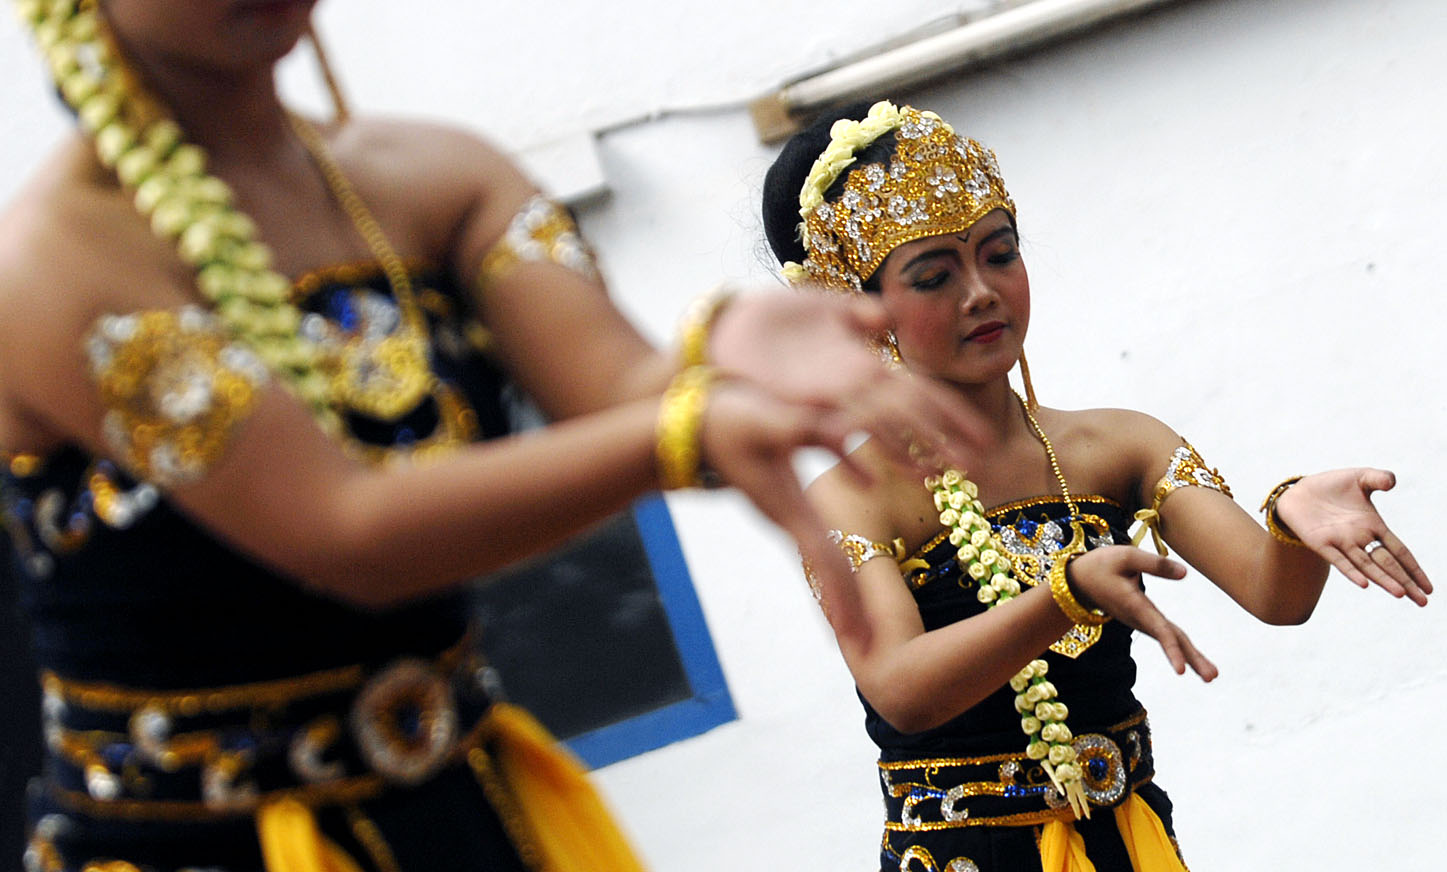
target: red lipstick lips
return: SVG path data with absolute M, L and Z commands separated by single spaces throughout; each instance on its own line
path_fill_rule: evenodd
M 1000 338 L 1006 326 L 1004 322 L 992 321 L 979 326 L 965 336 L 965 341 L 970 342 L 990 343 Z

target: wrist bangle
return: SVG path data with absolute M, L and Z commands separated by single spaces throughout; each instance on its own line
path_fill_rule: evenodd
M 714 377 L 714 369 L 704 366 L 690 366 L 676 375 L 662 397 L 656 429 L 656 457 L 660 484 L 665 490 L 707 485 L 701 472 L 700 432 L 709 389 Z
M 1298 475 L 1286 479 L 1271 490 L 1263 501 L 1259 511 L 1264 512 L 1266 528 L 1272 537 L 1283 544 L 1300 547 L 1304 547 L 1304 543 L 1285 526 L 1281 522 L 1276 511 L 1277 502 L 1287 489 L 1301 480 L 1302 476 Z
M 1049 574 L 1051 594 L 1055 602 L 1068 619 L 1077 625 L 1091 626 L 1104 624 L 1110 620 L 1110 616 L 1098 609 L 1086 609 L 1075 597 L 1069 586 L 1067 575 L 1068 563 L 1085 552 L 1081 551 L 1070 551 L 1056 557 Z
M 680 329 L 680 360 L 684 368 L 709 364 L 708 345 L 714 326 L 723 310 L 735 295 L 735 291 L 726 286 L 721 286 L 713 291 L 695 299 L 685 312 Z

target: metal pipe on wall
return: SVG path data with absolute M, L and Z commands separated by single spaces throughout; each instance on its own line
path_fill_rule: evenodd
M 1127 15 L 1140 13 L 1179 0 L 1035 0 L 967 24 L 788 84 L 752 103 L 751 110 L 759 140 L 767 143 L 782 140 L 798 128 L 798 116 L 810 110 L 865 95 L 904 89 L 953 72 L 979 67 Z

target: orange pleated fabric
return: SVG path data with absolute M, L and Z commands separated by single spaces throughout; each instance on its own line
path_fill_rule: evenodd
M 362 872 L 354 860 L 321 833 L 311 808 L 295 799 L 285 798 L 264 804 L 257 812 L 256 820 L 265 869 L 269 872 Z
M 481 735 L 496 764 L 497 771 L 524 822 L 542 872 L 645 872 L 578 760 L 560 745 L 532 715 L 516 706 L 500 702 L 490 707 Z M 255 815 L 266 872 L 361 872 L 358 864 L 319 830 L 312 808 L 294 799 L 286 798 L 264 804 Z
M 1114 810 L 1116 824 L 1136 872 L 1187 872 L 1161 821 L 1149 804 L 1133 793 L 1128 799 Z M 1040 849 L 1043 872 L 1095 872 L 1095 866 L 1086 855 L 1084 842 L 1072 823 L 1058 820 L 1046 824 L 1042 829 Z
M 483 731 L 499 771 L 511 791 L 538 844 L 545 872 L 643 872 L 644 868 L 591 783 L 582 764 L 571 753 L 564 749 L 530 713 L 520 707 L 500 702 L 491 707 Z

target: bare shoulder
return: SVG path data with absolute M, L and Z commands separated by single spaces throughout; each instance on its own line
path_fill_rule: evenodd
M 172 307 L 185 300 L 190 281 L 181 261 L 155 236 L 124 194 L 100 172 L 80 141 L 64 146 L 35 174 L 0 215 L 0 394 L 12 410 L 18 407 L 36 411 L 66 401 L 67 386 L 76 383 L 84 369 L 80 340 L 101 313 Z
M 475 255 L 465 241 L 476 233 L 488 244 L 497 238 L 520 205 L 538 190 L 508 155 L 478 135 L 454 126 L 429 122 L 383 118 L 355 118 L 340 127 L 326 129 L 334 151 L 363 196 L 379 214 L 405 223 L 398 237 L 415 241 L 433 259 L 470 262 Z
M 366 171 L 392 177 L 409 186 L 421 184 L 429 188 L 436 185 L 464 186 L 474 192 L 502 194 L 513 188 L 531 187 L 520 168 L 503 150 L 479 135 L 456 126 L 425 121 L 379 117 L 359 117 L 334 131 L 334 147 L 343 158 Z
M 1050 437 L 1073 484 L 1082 490 L 1110 496 L 1130 506 L 1137 502 L 1143 487 L 1154 482 L 1162 472 L 1171 454 L 1182 441 L 1173 429 L 1153 416 L 1134 410 L 1115 408 L 1100 408 L 1072 411 L 1041 409 L 1038 418 Z
M 1089 445 L 1098 445 L 1109 450 L 1122 450 L 1179 439 L 1170 427 L 1151 415 L 1135 410 L 1116 408 L 1098 408 L 1070 411 L 1041 409 L 1042 425 L 1046 420 L 1055 421 L 1057 431 L 1073 440 Z
M 101 285 L 100 267 L 111 261 L 103 254 L 118 232 L 109 219 L 110 203 L 86 179 L 80 154 L 65 147 L 34 175 L 0 216 L 0 331 L 11 339 L 87 308 L 79 289 Z

